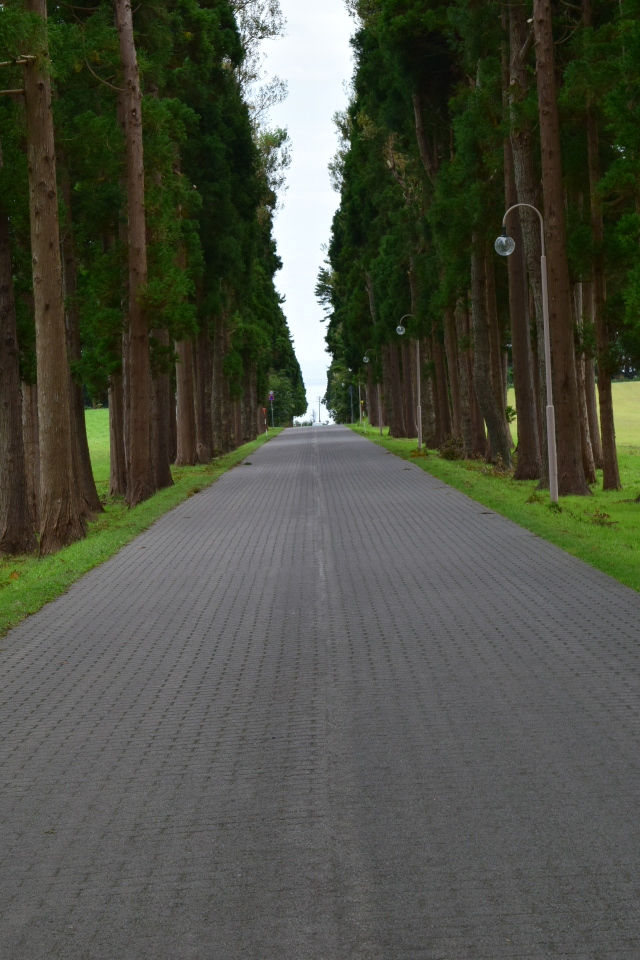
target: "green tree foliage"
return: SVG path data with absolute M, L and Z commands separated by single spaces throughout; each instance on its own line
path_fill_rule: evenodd
M 529 85 L 514 96 L 509 83 L 509 4 L 471 0 L 349 0 L 356 26 L 353 42 L 355 65 L 351 100 L 345 113 L 335 118 L 342 141 L 330 171 L 340 198 L 326 260 L 319 277 L 317 294 L 326 311 L 328 349 L 332 357 L 326 400 L 339 420 L 346 417 L 340 385 L 350 367 L 362 379 L 364 351 L 372 351 L 370 371 L 380 383 L 385 345 L 398 346 L 395 328 L 400 317 L 409 312 L 408 336 L 426 339 L 433 354 L 422 373 L 433 381 L 438 345 L 447 346 L 446 392 L 454 414 L 459 352 L 473 348 L 473 336 L 456 335 L 448 344 L 445 318 L 470 307 L 472 250 L 490 249 L 490 311 L 495 310 L 496 348 L 510 358 L 511 338 L 507 268 L 491 251 L 505 211 L 505 143 L 525 123 L 534 131 L 530 157 L 536 190 L 540 187 L 540 155 L 533 33 L 521 49 Z M 639 216 L 640 138 L 637 112 L 639 76 L 640 6 L 637 0 L 594 0 L 571 4 L 552 3 L 562 136 L 562 160 L 568 228 L 567 241 L 571 283 L 581 294 L 582 314 L 576 317 L 576 349 L 580 362 L 606 364 L 612 375 L 636 376 L 640 363 L 640 223 Z M 597 256 L 604 257 L 606 280 L 605 324 L 608 332 L 608 355 L 596 357 L 595 336 L 587 302 Z M 600 249 L 594 239 L 587 136 L 588 111 L 595 116 L 599 134 L 599 183 L 604 219 L 604 238 Z M 523 4 L 530 24 L 532 2 Z M 532 346 L 536 347 L 536 328 L 532 322 Z
M 134 24 L 144 96 L 143 103 L 149 281 L 144 293 L 151 330 L 168 330 L 171 342 L 192 337 L 227 318 L 232 330 L 228 367 L 232 374 L 232 392 L 242 381 L 245 364 L 257 364 L 261 399 L 266 393 L 270 371 L 292 379 L 292 390 L 302 381 L 273 278 L 280 266 L 272 238 L 272 219 L 287 162 L 287 131 L 266 131 L 254 117 L 243 86 L 249 66 L 254 80 L 258 42 L 283 26 L 278 3 L 220 0 L 144 0 L 134 8 Z M 82 357 L 73 370 L 93 397 L 103 397 L 112 375 L 120 371 L 126 294 L 124 139 L 118 103 L 122 74 L 112 0 L 76 0 L 50 5 L 49 41 L 59 168 L 69 184 L 68 198 L 61 196 L 61 221 L 72 228 L 78 273 L 76 301 L 81 323 Z M 22 105 L 19 98 L 1 97 L 0 106 L 3 164 L 0 170 L 0 193 L 11 217 L 24 379 L 34 379 L 32 318 L 30 312 L 29 222 Z M 0 8 L 0 61 L 15 60 L 33 48 L 36 23 L 23 9 L 21 0 L 7 0 Z M 152 340 L 154 369 L 173 365 L 173 353 Z M 4 87 L 21 86 L 21 66 L 2 69 Z

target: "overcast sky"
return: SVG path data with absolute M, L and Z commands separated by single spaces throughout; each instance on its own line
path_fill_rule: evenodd
M 337 150 L 337 135 L 332 119 L 335 112 L 344 109 L 347 99 L 343 85 L 351 79 L 352 67 L 349 39 L 355 27 L 341 0 L 280 0 L 287 21 L 286 36 L 264 44 L 267 71 L 283 78 L 290 86 L 287 101 L 271 110 L 271 124 L 287 127 L 292 141 L 293 164 L 288 174 L 288 190 L 284 197 L 284 204 L 275 221 L 275 234 L 284 268 L 276 278 L 277 288 L 287 298 L 284 308 L 295 343 L 296 354 L 301 365 L 309 402 L 318 411 L 317 397 L 324 395 L 329 357 L 325 350 L 324 338 L 326 325 L 321 323 L 322 310 L 315 300 L 314 288 L 324 256 L 321 247 L 329 241 L 332 217 L 340 199 L 330 185 L 328 165 Z M 323 407 L 322 418 L 327 416 Z

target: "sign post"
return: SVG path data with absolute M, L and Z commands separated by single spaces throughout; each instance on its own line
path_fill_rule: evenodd
M 271 406 L 271 410 L 272 426 L 273 428 L 275 426 L 274 421 L 274 410 L 273 403 L 274 405 L 275 396 L 273 391 L 270 391 L 269 396 L 269 401 Z

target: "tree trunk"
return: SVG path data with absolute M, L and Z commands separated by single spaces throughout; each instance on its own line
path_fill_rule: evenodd
M 403 389 L 405 430 L 408 437 L 417 437 L 416 407 L 417 408 L 416 392 L 414 388 L 416 359 L 415 354 L 415 348 L 413 343 L 403 338 L 401 346 Z
M 393 393 L 391 379 L 391 349 L 390 344 L 383 344 L 381 348 L 382 366 L 382 384 L 383 404 L 386 424 L 389 428 L 389 435 L 393 436 L 394 413 L 393 406 Z
M 224 335 L 223 371 L 222 390 L 222 420 L 223 442 L 223 448 L 227 453 L 233 449 L 233 406 L 229 379 L 224 370 L 224 362 L 230 350 L 231 338 L 231 332 L 228 324 L 225 319 Z
M 124 432 L 123 378 L 121 374 L 112 374 L 109 383 L 109 418 L 110 440 L 110 496 L 125 496 L 127 487 L 126 478 L 126 466 Z
M 378 394 L 377 385 L 374 379 L 374 373 L 371 362 L 369 363 L 366 370 L 367 380 L 367 404 L 369 416 L 369 422 L 372 427 L 380 427 L 380 414 L 378 402 Z
M 549 317 L 552 345 L 554 402 L 556 410 L 559 494 L 589 495 L 590 491 L 585 478 L 582 460 L 570 287 L 567 254 L 560 132 L 556 88 L 554 44 L 552 26 L 551 0 L 535 0 L 533 12 L 542 164 L 542 176 L 545 218 L 545 235 L 548 270 Z
M 159 490 L 172 486 L 174 482 L 171 472 L 171 428 L 170 424 L 171 412 L 171 378 L 168 369 L 164 368 L 157 371 L 151 382 L 151 425 L 150 429 L 151 445 L 151 461 L 155 488 Z M 163 348 L 168 349 L 170 345 L 170 338 L 168 330 L 164 329 L 153 330 L 153 335 Z
M 28 61 L 25 70 L 25 97 L 33 278 L 36 336 L 40 457 L 40 554 L 50 554 L 84 537 L 86 532 L 81 510 L 80 497 L 73 473 L 69 366 L 67 353 L 58 210 L 58 201 L 50 76 L 41 58 Z M 27 0 L 26 9 L 47 20 L 46 0 Z
M 435 378 L 434 386 L 436 415 L 436 446 L 440 446 L 452 431 L 451 415 L 447 379 L 447 373 L 444 350 L 436 331 L 432 332 L 431 345 Z
M 594 484 L 597 480 L 589 427 L 585 382 L 585 362 L 583 350 L 576 345 L 576 373 L 579 407 L 579 416 L 583 467 L 586 479 L 589 484 Z M 582 282 L 573 285 L 572 296 L 572 301 L 574 309 L 574 322 L 576 330 L 581 334 L 583 327 L 583 299 Z
M 501 458 L 503 465 L 507 468 L 511 466 L 510 445 L 505 426 L 505 418 L 495 395 L 491 379 L 490 360 L 490 336 L 488 320 L 486 313 L 487 298 L 486 285 L 486 244 L 474 236 L 473 243 L 471 276 L 472 280 L 472 312 L 474 343 L 474 373 L 475 389 L 479 407 L 487 426 L 493 459 Z
M 212 455 L 211 418 L 211 386 L 212 378 L 211 355 L 211 344 L 208 333 L 208 325 L 205 320 L 195 342 L 195 361 L 194 365 L 195 381 L 195 415 L 196 437 L 196 458 L 198 463 L 204 464 L 210 462 Z M 251 415 L 254 420 L 255 404 Z
M 516 244 L 515 252 L 507 259 L 509 282 L 509 300 L 515 397 L 518 420 L 518 459 L 514 479 L 519 480 L 539 479 L 542 471 L 532 357 L 530 336 L 529 294 L 527 281 L 524 245 L 518 211 L 513 211 L 510 220 L 510 232 Z M 506 203 L 507 209 L 517 202 L 517 194 L 510 141 L 505 141 L 505 185 Z
M 28 506 L 31 524 L 34 530 L 38 530 L 40 523 L 40 463 L 39 442 L 37 385 L 22 383 L 22 419 Z
M 71 212 L 71 187 L 63 150 L 58 147 L 58 158 L 60 166 L 60 186 L 65 208 L 65 220 L 61 234 L 61 247 L 63 278 L 63 288 L 65 297 L 66 317 L 67 349 L 70 363 L 78 362 L 81 358 L 80 324 L 77 301 L 77 261 L 74 242 Z M 85 507 L 83 512 L 86 517 L 105 512 L 97 492 L 91 461 L 87 436 L 83 384 L 70 374 L 71 418 L 72 441 L 74 446 L 73 455 L 76 478 Z
M 502 336 L 498 314 L 493 256 L 490 254 L 485 257 L 486 277 L 486 313 L 488 325 L 490 352 L 490 370 L 491 382 L 495 398 L 503 417 L 507 434 L 510 440 L 510 434 L 506 417 L 506 386 L 504 377 L 503 364 Z
M 177 406 L 176 393 L 170 378 L 170 393 L 169 416 L 169 462 L 174 464 L 177 456 Z
M 614 414 L 611 383 L 611 363 L 609 329 L 604 314 L 606 295 L 604 260 L 604 239 L 602 202 L 597 190 L 600 174 L 598 122 L 593 108 L 590 104 L 587 109 L 587 128 L 591 221 L 591 226 L 595 252 L 593 262 L 593 310 L 596 334 L 598 373 L 598 392 L 599 396 L 604 490 L 622 490 L 616 447 Z M 590 25 L 591 20 L 589 0 L 583 0 L 585 25 Z
M 427 448 L 436 448 L 436 433 L 437 429 L 436 418 L 435 388 L 432 370 L 433 366 L 431 359 L 431 347 L 430 340 L 425 337 L 421 341 L 420 345 L 421 363 L 421 394 L 423 443 Z
M 195 418 L 193 344 L 193 340 L 184 340 L 174 344 L 178 358 L 176 365 L 177 428 L 177 450 L 176 465 L 181 466 L 196 464 L 196 449 Z
M 0 554 L 19 554 L 36 550 L 37 544 L 29 504 L 23 431 L 18 345 L 8 219 L 4 211 L 0 207 Z
M 454 313 L 457 361 L 457 381 L 459 386 L 460 424 L 459 434 L 462 439 L 464 458 L 471 457 L 473 450 L 473 438 L 470 394 L 469 357 L 470 343 L 468 325 L 468 312 L 462 302 L 458 301 Z
M 212 410 L 212 425 L 213 453 L 217 458 L 223 451 L 222 422 L 222 398 L 223 376 L 224 346 L 223 318 L 219 317 L 215 320 L 213 340 L 213 360 L 211 406 Z
M 514 3 L 510 8 L 510 78 L 509 85 L 510 133 L 518 202 L 530 204 L 539 209 L 541 205 L 539 185 L 534 169 L 533 150 L 533 129 L 527 110 L 521 105 L 528 98 L 530 87 L 530 75 L 522 51 L 527 48 L 530 32 L 526 7 Z M 541 462 L 540 488 L 549 488 L 546 408 L 547 403 L 542 294 L 540 226 L 538 216 L 532 211 L 522 207 L 519 212 L 535 316 L 535 335 L 536 339 L 534 372 Z
M 390 431 L 392 436 L 398 438 L 407 438 L 407 432 L 404 415 L 404 407 L 402 386 L 400 372 L 400 366 L 399 349 L 396 344 L 389 344 L 390 369 L 391 379 L 391 386 L 393 401 L 393 427 L 390 423 Z
M 585 390 L 590 434 L 595 465 L 597 469 L 603 469 L 603 459 L 599 420 L 598 406 L 596 396 L 595 364 L 593 356 L 587 355 L 585 359 Z M 583 296 L 585 308 L 585 316 L 591 326 L 595 329 L 593 303 L 593 285 L 592 281 L 587 282 L 583 281 Z
M 128 471 L 127 503 L 132 507 L 151 496 L 155 489 L 153 473 L 150 460 L 150 389 L 151 379 L 148 320 L 140 294 L 148 281 L 145 198 L 145 182 L 140 79 L 134 37 L 131 6 L 129 0 L 116 0 L 116 15 L 124 77 L 123 112 L 127 156 L 126 175 L 128 214 L 129 281 L 129 352 L 130 374 L 128 379 L 129 401 L 129 449 L 130 463 Z
M 462 437 L 462 411 L 461 388 L 459 373 L 458 348 L 457 342 L 455 313 L 453 308 L 446 307 L 444 314 L 445 349 L 451 397 L 452 419 L 452 434 L 457 437 Z

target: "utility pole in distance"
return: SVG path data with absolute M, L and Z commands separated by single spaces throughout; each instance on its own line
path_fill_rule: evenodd
M 317 400 L 318 400 L 319 408 L 318 422 L 320 425 L 321 421 L 321 407 L 322 397 L 318 397 Z

